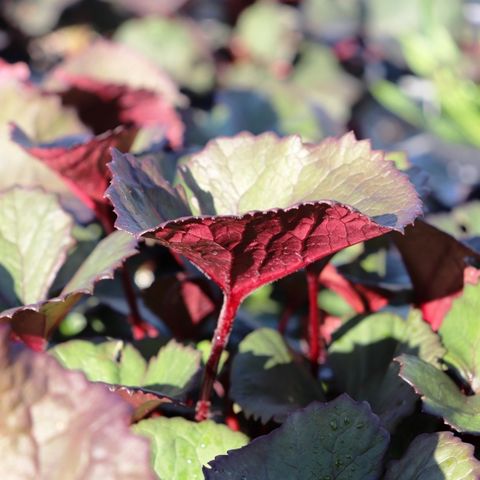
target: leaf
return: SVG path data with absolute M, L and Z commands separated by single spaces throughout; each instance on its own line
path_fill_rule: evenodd
M 414 297 L 417 305 L 423 305 L 428 309 L 428 304 L 456 294 L 462 291 L 464 284 L 464 270 L 473 260 L 480 261 L 480 254 L 467 245 L 460 242 L 450 235 L 423 221 L 417 220 L 413 226 L 407 227 L 403 236 L 393 233 L 394 241 L 400 252 L 414 287 Z M 436 329 L 440 326 L 444 316 L 433 315 L 425 319 Z M 436 279 L 432 283 L 432 278 Z
M 71 217 L 59 206 L 56 196 L 37 189 L 28 190 L 20 188 L 14 188 L 0 194 L 0 301 L 5 294 L 8 298 L 4 308 L 12 307 L 19 302 L 23 304 L 33 303 L 44 300 L 56 274 L 65 260 L 68 250 L 73 244 L 72 230 L 73 222 Z
M 34 142 L 19 128 L 15 126 L 12 130 L 12 139 L 32 156 L 37 158 L 57 173 L 73 187 L 73 192 L 83 199 L 86 204 L 90 206 L 92 202 L 102 204 L 109 203 L 103 196 L 110 180 L 110 173 L 106 166 L 111 158 L 109 150 L 113 147 L 128 151 L 137 133 L 134 129 L 126 129 L 121 127 L 98 136 L 89 138 L 79 138 L 63 139 L 54 143 L 42 144 Z
M 447 480 L 474 480 L 480 477 L 480 464 L 474 455 L 474 449 L 472 445 L 463 442 L 450 432 L 439 432 L 431 434 L 423 434 L 416 437 L 401 460 L 394 462 L 389 466 L 385 476 L 385 480 L 436 480 L 440 478 Z
M 109 386 L 109 390 L 119 396 L 134 408 L 132 415 L 132 423 L 135 423 L 147 417 L 161 406 L 164 405 L 173 405 L 183 407 L 187 407 L 182 402 L 167 396 L 156 393 L 144 388 L 138 387 Z
M 281 426 L 269 434 L 256 439 L 250 444 L 238 450 L 230 451 L 228 455 L 215 458 L 204 471 L 206 480 L 227 479 L 287 478 L 293 480 L 303 480 L 309 478 L 345 478 L 363 480 L 369 478 L 378 478 L 382 467 L 381 462 L 389 441 L 389 434 L 380 427 L 379 419 L 372 414 L 367 403 L 355 403 L 346 394 L 325 405 L 317 402 L 290 415 Z
M 134 3 L 129 0 L 105 0 L 112 4 L 116 7 L 120 7 L 128 12 L 131 12 L 141 17 L 149 15 L 157 15 L 169 17 L 180 9 L 181 6 L 186 3 L 187 0 L 163 0 L 161 3 L 156 0 L 140 0 Z
M 0 470 L 10 478 L 34 479 L 45 478 L 113 478 L 121 480 L 154 479 L 148 464 L 149 451 L 146 442 L 131 433 L 128 426 L 131 410 L 128 404 L 106 390 L 104 386 L 91 384 L 79 373 L 65 371 L 51 356 L 33 352 L 20 346 L 14 347 L 8 343 L 8 328 L 0 325 L 0 435 L 3 453 L 0 457 Z
M 87 48 L 63 61 L 50 73 L 45 82 L 45 86 L 51 90 L 64 90 L 70 87 L 70 78 L 78 76 L 87 77 L 100 83 L 129 87 L 135 90 L 142 89 L 155 92 L 164 97 L 167 102 L 174 104 L 183 104 L 184 100 L 173 81 L 160 69 L 141 55 L 125 46 L 103 39 L 98 39 Z
M 18 79 L 18 75 L 8 69 L 8 74 L 2 66 L 0 70 L 0 101 L 2 108 L 0 115 L 0 148 L 2 152 L 0 159 L 0 191 L 16 186 L 41 187 L 48 191 L 59 195 L 62 205 L 72 211 L 83 221 L 88 221 L 89 217 L 80 203 L 61 179 L 56 174 L 26 153 L 10 139 L 10 122 L 15 121 L 19 126 L 23 130 L 36 141 L 43 142 L 48 142 L 63 136 L 88 134 L 86 127 L 81 123 L 73 110 L 63 107 L 59 97 L 46 94 L 39 89 Z M 27 69 L 27 75 L 31 74 Z
M 416 399 L 413 390 L 398 377 L 398 365 L 391 361 L 402 352 L 417 356 L 438 367 L 445 351 L 442 346 L 438 337 L 422 319 L 419 311 L 412 311 L 406 320 L 390 313 L 378 313 L 360 319 L 354 318 L 336 332 L 328 351 L 328 362 L 333 371 L 336 387 L 350 395 L 357 400 L 367 400 L 372 409 L 381 419 L 384 426 L 392 431 L 401 419 L 413 412 Z
M 230 396 L 244 411 L 247 417 L 251 416 L 265 423 L 271 419 L 280 422 L 291 412 L 307 405 L 315 400 L 323 400 L 324 396 L 321 386 L 311 375 L 305 367 L 296 361 L 279 333 L 273 329 L 262 328 L 254 331 L 245 337 L 239 345 L 239 351 L 234 357 L 231 369 L 231 383 Z
M 147 363 L 139 352 L 133 346 L 122 341 L 110 341 L 96 345 L 90 342 L 81 340 L 73 340 L 56 346 L 49 351 L 68 369 L 82 370 L 89 380 L 131 387 L 144 387 L 155 393 L 174 398 L 182 397 L 191 386 L 194 377 L 200 367 L 201 353 L 189 347 L 184 346 L 173 340 L 159 350 L 158 354 Z
M 478 314 L 480 307 L 480 284 L 476 285 L 465 285 L 462 295 L 454 300 L 451 308 L 445 317 L 439 332 L 447 352 L 444 358 L 445 362 L 456 369 L 463 379 L 466 380 L 474 392 L 479 393 L 480 389 L 480 332 L 478 326 Z
M 480 203 L 478 200 L 463 204 L 447 213 L 439 213 L 430 215 L 426 218 L 430 224 L 443 231 L 459 239 L 466 239 L 480 236 Z
M 364 285 L 351 281 L 340 274 L 333 264 L 329 263 L 322 270 L 319 276 L 319 281 L 322 286 L 334 292 L 341 297 L 358 313 L 374 312 L 381 309 L 388 304 L 387 293 L 378 288 L 370 288 Z
M 290 62 L 294 56 L 301 38 L 299 20 L 297 11 L 292 7 L 271 2 L 259 2 L 250 6 L 243 11 L 237 21 L 233 36 L 234 51 L 238 51 L 239 56 L 253 57 L 253 59 L 261 63 Z
M 205 34 L 196 23 L 185 19 L 161 17 L 150 17 L 138 18 L 127 20 L 115 31 L 114 40 L 126 45 L 139 52 L 170 74 L 174 80 L 181 85 L 185 86 L 198 93 L 204 93 L 212 88 L 214 81 L 215 67 Z
M 479 395 L 469 396 L 463 395 L 453 381 L 445 373 L 422 360 L 410 355 L 401 355 L 397 360 L 401 365 L 400 376 L 407 382 L 414 387 L 416 392 L 422 398 L 424 411 L 443 418 L 446 423 L 458 431 L 467 433 L 480 434 L 480 399 Z
M 75 107 L 82 121 L 91 127 L 97 134 L 121 125 L 153 130 L 150 134 L 155 142 L 159 142 L 165 137 L 169 140 L 173 147 L 178 148 L 182 143 L 184 126 L 170 102 L 157 92 L 144 89 L 136 89 L 128 86 L 105 82 L 83 75 L 74 75 L 65 73 L 61 76 L 70 87 L 62 95 L 63 102 L 67 105 Z
M 14 332 L 24 341 L 36 349 L 43 349 L 45 345 L 45 339 L 48 339 L 54 329 L 84 294 L 91 295 L 96 281 L 113 278 L 113 271 L 120 266 L 125 259 L 135 254 L 137 243 L 132 236 L 123 232 L 114 232 L 100 242 L 61 292 L 60 296 L 44 301 L 4 311 L 0 315 L 0 323 L 9 322 Z
M 32 2 L 31 0 L 5 0 L 1 5 L 1 10 L 7 21 L 10 22 L 24 34 L 28 36 L 34 36 L 41 35 L 46 33 L 55 26 L 64 10 L 78 2 L 80 0 L 40 0 Z
M 197 334 L 204 320 L 216 310 L 216 304 L 214 300 L 211 285 L 205 278 L 189 275 L 182 272 L 176 274 L 158 276 L 150 287 L 141 292 L 146 306 L 156 314 L 170 329 L 177 338 L 193 338 Z
M 219 285 L 223 291 L 241 299 L 260 286 L 282 277 L 348 246 L 393 230 L 402 230 L 421 210 L 414 190 L 405 177 L 384 160 L 381 153 L 371 151 L 368 142 L 357 142 L 351 134 L 337 140 L 329 139 L 318 145 L 305 145 L 296 137 L 279 138 L 270 133 L 256 137 L 245 133 L 231 138 L 223 138 L 210 142 L 204 150 L 190 158 L 182 172 L 193 195 L 188 206 L 180 188 L 174 189 L 153 170 L 147 171 L 131 156 L 115 152 L 111 167 L 113 178 L 107 194 L 113 203 L 118 217 L 116 226 L 137 236 L 145 235 L 153 237 L 177 252 L 183 254 Z M 358 187 L 354 190 L 349 187 L 353 183 Z
M 150 439 L 153 456 L 153 467 L 159 478 L 173 480 L 199 480 L 203 478 L 201 467 L 218 455 L 223 454 L 228 450 L 242 447 L 248 440 L 246 436 L 238 432 L 234 432 L 225 426 L 217 424 L 212 421 L 207 421 L 196 423 L 179 418 L 159 418 L 144 420 L 134 426 L 133 431 Z

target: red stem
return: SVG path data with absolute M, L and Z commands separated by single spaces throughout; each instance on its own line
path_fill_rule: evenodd
M 309 307 L 308 338 L 309 342 L 309 357 L 312 373 L 316 376 L 318 369 L 318 365 L 320 357 L 320 352 L 324 345 L 320 338 L 320 321 L 318 304 L 317 299 L 319 285 L 317 272 L 307 266 L 306 271 L 307 287 L 308 291 Z
M 291 305 L 287 305 L 283 310 L 283 311 L 280 318 L 278 326 L 278 330 L 280 334 L 284 335 L 290 319 L 292 315 L 294 310 Z
M 221 355 L 227 345 L 237 311 L 241 301 L 235 296 L 225 294 L 224 301 L 213 337 L 212 342 L 212 347 L 211 352 L 206 364 L 201 388 L 199 401 L 197 403 L 195 420 L 202 421 L 208 418 L 211 403 L 210 399 L 214 382 L 216 376 Z

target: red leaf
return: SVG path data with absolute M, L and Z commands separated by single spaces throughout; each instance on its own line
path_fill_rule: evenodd
M 450 235 L 423 221 L 417 220 L 414 225 L 406 228 L 405 235 L 393 234 L 395 242 L 400 252 L 413 284 L 415 302 L 422 310 L 425 320 L 432 325 L 433 330 L 439 328 L 445 315 L 449 311 L 452 299 L 459 295 L 463 291 L 465 270 L 472 259 L 480 261 L 480 254 Z M 471 274 L 467 270 L 467 275 Z
M 319 276 L 319 280 L 322 285 L 336 293 L 344 299 L 357 313 L 374 312 L 379 310 L 388 304 L 388 297 L 379 289 L 374 289 L 358 283 L 354 283 L 348 280 L 340 274 L 338 272 L 334 265 L 328 264 Z
M 61 176 L 70 186 L 73 192 L 88 206 L 96 210 L 102 209 L 101 205 L 109 205 L 109 201 L 103 197 L 111 176 L 106 164 L 111 160 L 110 148 L 115 147 L 128 150 L 133 142 L 137 132 L 132 128 L 127 129 L 122 127 L 85 140 L 75 138 L 63 140 L 55 143 L 39 144 L 32 141 L 27 136 L 19 127 L 14 126 L 12 130 L 12 139 L 31 155 L 37 158 Z
M 157 92 L 112 83 L 108 83 L 85 76 L 63 73 L 60 77 L 69 85 L 69 89 L 61 93 L 62 98 L 65 105 L 72 106 L 77 110 L 82 121 L 90 126 L 97 134 L 121 125 L 140 127 L 158 127 L 174 148 L 178 148 L 182 145 L 184 126 L 175 110 L 169 102 Z
M 438 331 L 442 324 L 443 320 L 452 307 L 453 300 L 461 296 L 463 291 L 463 287 L 462 289 L 450 295 L 437 299 L 428 301 L 421 304 L 421 309 L 424 320 L 428 322 L 434 331 Z M 464 284 L 477 284 L 480 275 L 480 271 L 473 267 L 466 267 L 464 271 Z
M 348 246 L 378 236 L 391 230 L 377 224 L 367 217 L 347 206 L 338 205 L 333 202 L 316 203 L 302 204 L 291 208 L 249 213 L 242 216 L 228 216 L 189 218 L 167 223 L 156 230 L 153 236 L 163 244 L 186 256 L 226 292 L 242 298 L 261 285 L 275 280 L 302 268 L 311 263 Z
M 178 406 L 186 406 L 181 402 L 173 398 L 153 392 L 141 387 L 128 387 L 116 385 L 105 385 L 108 389 L 116 394 L 124 400 L 134 408 L 134 411 L 132 415 L 132 423 L 137 422 L 147 417 L 159 407 L 159 406 L 167 404 L 174 404 Z
M 147 307 L 160 317 L 178 338 L 192 338 L 198 330 L 198 327 L 216 308 L 209 282 L 204 278 L 188 276 L 184 273 L 178 273 L 174 275 L 165 275 L 158 277 L 152 285 L 141 294 Z

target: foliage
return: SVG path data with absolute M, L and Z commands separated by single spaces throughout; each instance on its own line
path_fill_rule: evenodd
M 475 12 L 458 0 L 407 0 L 400 11 L 393 0 L 213 1 L 156 0 L 10 0 L 1 3 L 0 118 L 0 464 L 3 478 L 228 479 L 479 479 L 480 357 L 480 250 L 478 216 L 480 188 L 478 39 Z

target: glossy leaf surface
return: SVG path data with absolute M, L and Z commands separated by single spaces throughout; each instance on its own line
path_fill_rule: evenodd
M 225 453 L 229 450 L 242 447 L 249 440 L 246 436 L 238 432 L 234 432 L 225 426 L 217 424 L 212 421 L 207 421 L 196 423 L 180 418 L 158 418 L 141 421 L 133 428 L 135 432 L 149 438 L 151 442 L 153 467 L 159 478 L 178 480 L 188 479 L 199 480 L 203 479 L 202 466 L 206 464 L 216 456 Z
M 293 480 L 302 480 L 306 478 L 318 478 L 319 473 L 332 478 L 348 478 L 352 480 L 363 480 L 367 478 L 377 478 L 380 472 L 382 459 L 388 443 L 389 435 L 380 425 L 379 419 L 372 414 L 367 404 L 354 402 L 346 394 L 326 404 L 315 403 L 290 415 L 283 425 L 269 434 L 258 438 L 244 448 L 230 452 L 227 456 L 217 457 L 204 471 L 206 480 L 224 480 L 248 478 L 286 478 Z

